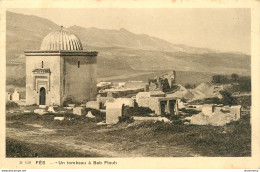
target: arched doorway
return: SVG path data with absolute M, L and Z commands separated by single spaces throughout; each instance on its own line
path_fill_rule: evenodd
M 45 105 L 46 104 L 45 100 L 46 102 L 46 92 L 44 87 L 41 87 L 40 90 L 39 105 Z

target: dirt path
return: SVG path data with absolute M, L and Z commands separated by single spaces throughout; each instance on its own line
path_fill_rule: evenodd
M 130 152 L 125 153 L 121 151 L 116 151 L 112 144 L 107 144 L 105 145 L 101 143 L 95 142 L 96 143 L 82 141 L 77 139 L 73 136 L 52 136 L 56 131 L 57 130 L 40 127 L 36 130 L 24 130 L 13 128 L 8 128 L 6 129 L 6 133 L 9 138 L 15 139 L 19 138 L 20 141 L 37 144 L 46 144 L 55 147 L 68 150 L 70 151 L 74 151 L 82 153 L 87 152 L 91 152 L 99 156 L 106 157 L 142 157 L 142 155 L 134 153 L 134 154 L 128 153 Z
M 28 128 L 12 128 L 8 127 L 6 130 L 6 133 L 9 138 L 15 139 L 19 138 L 19 140 L 29 143 L 40 144 L 44 144 L 62 149 L 67 149 L 65 150 L 72 151 L 82 153 L 92 153 L 100 157 L 157 157 L 155 156 L 162 157 L 183 157 L 200 156 L 196 154 L 191 150 L 183 146 L 174 146 L 168 147 L 161 145 L 156 144 L 158 143 L 149 142 L 149 146 L 147 143 L 140 143 L 135 149 L 121 148 L 111 143 L 107 143 L 98 141 L 94 142 L 90 142 L 78 139 L 77 136 L 73 136 L 57 135 L 58 129 L 51 129 L 35 124 L 27 124 Z M 98 132 L 106 132 L 104 129 Z

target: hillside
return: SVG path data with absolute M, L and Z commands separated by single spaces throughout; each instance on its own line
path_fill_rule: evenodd
M 143 34 L 135 34 L 125 29 L 112 30 L 93 28 L 85 28 L 77 26 L 72 26 L 67 29 L 77 34 L 80 38 L 83 44 L 85 50 L 94 50 L 99 52 L 98 61 L 98 78 L 105 80 L 109 78 L 116 80 L 123 78 L 131 79 L 136 78 L 140 75 L 144 76 L 155 71 L 171 70 L 174 69 L 178 71 L 190 72 L 195 79 L 198 74 L 192 72 L 213 73 L 220 73 L 224 74 L 237 73 L 240 75 L 250 75 L 250 56 L 242 54 L 228 53 L 222 53 L 207 49 L 197 48 L 181 45 L 173 44 L 164 40 Z M 57 30 L 61 27 L 46 19 L 35 16 L 32 16 L 7 12 L 7 30 L 6 34 L 7 52 L 7 78 L 21 78 L 25 76 L 25 57 L 23 53 L 26 50 L 35 50 L 39 49 L 42 40 L 49 32 Z
M 202 53 L 215 52 L 212 50 L 199 48 L 195 48 L 183 45 L 178 45 L 167 42 L 167 41 L 144 34 L 135 34 L 123 28 L 122 28 L 118 30 L 108 30 L 95 28 L 93 27 L 89 28 L 85 28 L 74 25 L 68 28 L 70 30 L 81 38 L 81 40 L 86 46 L 105 47 L 109 46 L 110 47 L 121 47 L 142 50 L 162 51 L 177 52 L 198 53 Z

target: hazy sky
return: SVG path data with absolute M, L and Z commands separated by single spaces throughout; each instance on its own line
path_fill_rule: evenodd
M 14 12 L 38 16 L 41 17 L 46 18 L 60 25 L 67 27 L 75 25 L 86 27 L 95 27 L 103 29 L 117 29 L 124 28 L 134 33 L 139 34 L 143 33 L 163 39 L 176 44 L 184 44 L 196 47 L 208 48 L 223 51 L 242 52 L 250 55 L 250 34 L 251 30 L 250 23 L 250 9 L 232 9 L 228 8 L 224 9 L 172 9 L 123 9 L 117 8 L 113 9 L 105 8 L 98 8 L 100 9 L 91 8 L 87 9 L 9 9 Z

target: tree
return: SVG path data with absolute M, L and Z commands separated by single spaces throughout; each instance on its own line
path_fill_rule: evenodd
M 232 72 L 231 77 L 234 83 L 235 82 L 238 80 L 239 77 L 240 76 L 234 73 L 233 74 Z
M 218 84 L 228 83 L 229 81 L 229 79 L 224 75 L 214 75 L 212 78 L 212 83 L 220 83 Z
M 222 103 L 225 105 L 235 105 L 236 103 L 236 99 L 233 97 L 232 96 L 230 92 L 226 91 L 220 91 L 220 93 L 222 96 Z

